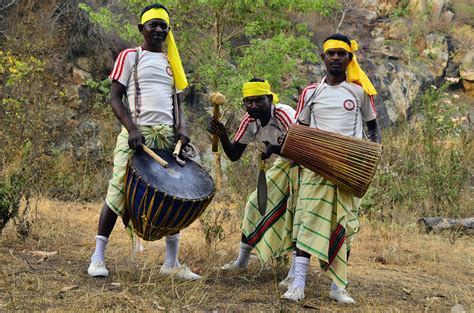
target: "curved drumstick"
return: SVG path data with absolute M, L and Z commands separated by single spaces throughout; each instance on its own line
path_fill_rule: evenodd
M 168 166 L 168 163 L 160 157 L 152 150 L 145 145 L 142 145 L 142 147 L 144 151 L 145 152 L 162 166 L 165 168 L 169 167 Z

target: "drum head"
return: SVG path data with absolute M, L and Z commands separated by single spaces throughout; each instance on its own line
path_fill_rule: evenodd
M 152 187 L 171 196 L 183 199 L 194 200 L 201 199 L 210 196 L 214 190 L 214 184 L 210 175 L 198 164 L 191 160 L 187 160 L 184 166 L 179 165 L 173 157 L 171 152 L 166 150 L 152 150 L 163 159 L 168 162 L 168 167 L 164 168 L 151 157 L 142 150 L 136 150 L 131 160 L 131 164 L 141 178 Z

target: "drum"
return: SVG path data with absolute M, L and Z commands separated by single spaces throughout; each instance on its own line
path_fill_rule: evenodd
M 383 146 L 379 144 L 368 141 L 345 136 L 302 125 L 292 124 L 282 147 L 281 154 L 286 157 L 322 176 L 330 180 L 341 188 L 360 198 L 365 194 L 369 186 L 374 175 L 381 157 Z
M 168 163 L 168 168 L 163 167 L 142 150 L 137 150 L 127 164 L 127 169 L 125 177 L 125 197 L 127 214 L 131 220 L 136 234 L 143 239 L 149 241 L 158 240 L 164 236 L 173 234 L 187 227 L 200 216 L 210 203 L 215 193 L 215 189 L 213 181 L 209 174 L 198 164 L 191 160 L 187 160 L 184 166 L 179 165 L 173 157 L 171 152 L 164 150 L 152 150 Z

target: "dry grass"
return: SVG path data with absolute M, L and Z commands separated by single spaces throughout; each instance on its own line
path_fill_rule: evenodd
M 39 200 L 31 215 L 34 219 L 33 232 L 25 242 L 18 239 L 12 226 L 4 230 L 0 252 L 0 311 L 9 310 L 93 311 L 106 310 L 167 310 L 180 311 L 191 310 L 212 311 L 285 311 L 306 310 L 337 311 L 348 308 L 335 304 L 328 297 L 329 280 L 313 262 L 306 290 L 306 302 L 302 305 L 281 301 L 276 283 L 286 275 L 285 265 L 269 264 L 261 268 L 255 259 L 248 272 L 224 275 L 213 268 L 235 258 L 239 235 L 237 214 L 234 208 L 225 225 L 226 238 L 210 247 L 206 245 L 200 223 L 196 222 L 182 233 L 180 260 L 205 277 L 201 282 L 179 282 L 159 275 L 159 266 L 163 261 L 164 241 L 145 243 L 145 253 L 130 258 L 130 242 L 118 223 L 107 251 L 107 262 L 112 275 L 105 279 L 90 279 L 85 271 L 93 248 L 100 203 L 68 203 Z M 474 310 L 472 273 L 474 256 L 474 239 L 467 237 L 419 234 L 414 224 L 405 227 L 372 223 L 363 219 L 363 227 L 355 242 L 349 267 L 350 291 L 359 304 L 350 308 L 357 311 L 449 311 L 455 304 L 462 304 L 466 311 Z M 30 252 L 39 250 L 58 253 L 45 259 Z M 385 264 L 375 261 L 377 257 Z

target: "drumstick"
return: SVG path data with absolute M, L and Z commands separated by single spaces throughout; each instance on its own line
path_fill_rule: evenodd
M 174 156 L 172 157 L 175 157 L 179 155 L 182 145 L 182 141 L 180 140 L 178 140 L 176 144 L 175 148 L 172 155 Z
M 160 157 L 152 150 L 145 145 L 142 145 L 143 150 L 151 157 L 156 161 L 162 166 L 165 168 L 169 167 L 168 166 L 168 163 Z

